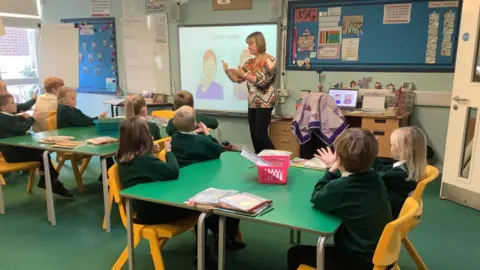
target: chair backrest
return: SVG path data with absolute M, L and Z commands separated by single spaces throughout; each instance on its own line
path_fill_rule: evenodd
M 50 111 L 48 114 L 47 118 L 52 116 L 56 116 L 57 112 L 58 111 Z
M 47 125 L 48 131 L 55 130 L 57 129 L 57 119 L 56 114 L 52 116 L 49 116 L 47 119 Z
M 439 170 L 435 167 L 433 166 L 427 165 L 425 169 L 425 171 L 426 177 L 418 182 L 417 186 L 413 193 L 411 197 L 417 201 L 420 204 L 423 194 L 424 191 L 427 185 L 433 181 L 437 178 L 439 174 Z
M 157 157 L 164 162 L 166 162 L 166 150 L 164 149 L 161 151 L 160 152 Z
M 162 117 L 168 119 L 172 119 L 174 117 L 175 111 L 163 110 L 152 111 L 152 116 L 157 117 Z
M 124 201 L 120 196 L 120 191 L 122 188 L 118 171 L 118 164 L 114 164 L 108 171 L 109 180 L 109 192 L 113 193 L 114 200 L 118 205 L 119 212 L 120 214 L 121 220 L 125 228 L 127 228 L 126 205 L 125 207 Z
M 410 223 L 414 221 L 416 213 L 419 209 L 419 205 L 415 199 L 411 198 L 407 198 L 401 210 L 399 217 L 395 220 L 387 224 L 383 231 L 376 248 L 373 259 L 374 270 L 386 269 L 390 265 L 396 263 L 398 260 L 402 245 L 402 239 L 407 236 L 410 227 Z

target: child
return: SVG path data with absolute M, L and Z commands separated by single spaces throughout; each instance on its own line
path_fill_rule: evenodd
M 126 119 L 134 117 L 140 117 L 144 120 L 147 115 L 147 105 L 145 99 L 140 95 L 132 95 L 126 97 L 125 102 L 125 117 Z M 151 135 L 153 136 L 153 140 L 157 140 L 161 139 L 160 129 L 156 124 L 151 122 L 147 122 L 150 130 Z
M 175 128 L 179 131 L 172 136 L 172 151 L 175 155 L 178 161 L 180 168 L 196 163 L 219 158 L 221 154 L 224 150 L 217 140 L 210 135 L 207 127 L 201 122 L 199 123 L 197 129 L 197 123 L 195 110 L 189 106 L 181 106 L 175 113 L 173 121 Z
M 106 118 L 106 112 L 104 112 L 98 117 L 90 118 L 92 117 L 87 116 L 80 110 L 76 108 L 76 99 L 77 95 L 75 90 L 71 88 L 66 87 L 62 87 L 58 90 L 57 99 L 58 103 L 57 112 L 57 127 L 58 129 L 70 127 L 83 127 L 95 125 L 93 121 L 99 118 Z
M 27 114 L 18 115 L 14 115 L 17 111 L 17 105 L 15 104 L 13 96 L 9 94 L 0 95 L 0 138 L 5 138 L 25 135 L 35 122 L 35 119 Z M 35 161 L 40 162 L 41 165 L 39 169 L 40 179 L 37 187 L 44 189 L 45 187 L 45 181 L 43 159 L 43 150 L 33 149 L 4 145 L 0 145 L 0 150 L 7 162 L 26 162 Z M 53 193 L 66 197 L 71 197 L 73 196 L 63 185 L 58 179 L 58 174 L 50 161 L 49 164 L 51 177 L 52 189 Z
M 49 113 L 56 110 L 58 105 L 57 102 L 57 97 L 58 89 L 64 86 L 64 81 L 57 77 L 47 77 L 44 81 L 45 94 L 39 96 L 36 103 L 34 111 L 34 116 L 37 121 L 33 126 L 33 131 L 38 132 L 47 131 L 48 129 L 47 120 Z
M 24 103 L 21 103 L 17 104 L 17 111 L 14 113 L 18 113 L 27 111 L 31 109 L 35 104 L 37 100 L 37 98 L 36 94 L 33 94 L 32 98 L 28 101 Z M 7 91 L 7 86 L 5 82 L 0 80 L 0 94 L 9 94 L 8 89 Z
M 174 102 L 174 110 L 178 110 L 181 106 L 189 106 L 194 108 L 194 100 L 192 94 L 187 91 L 183 90 L 175 94 L 173 104 Z M 218 128 L 218 123 L 216 119 L 205 116 L 201 114 L 196 114 L 197 121 L 204 123 L 207 128 L 214 129 Z M 173 123 L 173 119 L 170 119 L 167 126 L 166 131 L 169 136 L 173 136 L 176 133 L 178 133 L 178 131 Z
M 334 238 L 335 246 L 325 248 L 325 259 L 326 269 L 353 269 L 360 270 L 373 269 L 372 259 L 379 239 L 387 223 L 392 220 L 391 212 L 386 193 L 384 184 L 376 172 L 371 169 L 378 152 L 378 143 L 373 134 L 369 131 L 356 128 L 352 128 L 347 130 L 338 137 L 334 144 L 336 151 L 335 161 L 320 181 L 316 185 L 310 201 L 319 209 L 330 212 L 343 220 L 342 225 L 335 234 Z M 288 252 L 288 269 L 292 270 L 297 268 L 300 264 L 306 264 L 315 267 L 316 263 L 316 246 L 298 246 L 291 248 Z M 341 176 L 336 175 L 337 170 L 341 172 Z
M 425 179 L 425 168 L 427 164 L 426 155 L 426 137 L 422 130 L 416 127 L 411 126 L 409 127 L 404 127 L 394 130 L 390 138 L 391 144 L 391 150 L 392 158 L 399 161 L 390 165 L 382 165 L 378 159 L 373 168 L 378 171 L 386 186 L 389 201 L 391 206 L 392 214 L 394 218 L 398 217 L 401 209 L 406 199 L 415 189 L 419 180 Z

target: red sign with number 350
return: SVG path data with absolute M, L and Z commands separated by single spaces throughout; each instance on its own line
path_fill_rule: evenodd
M 311 22 L 316 21 L 316 20 L 318 16 L 318 9 L 316 8 L 301 8 L 299 9 L 295 9 L 295 14 L 294 21 L 297 22 Z

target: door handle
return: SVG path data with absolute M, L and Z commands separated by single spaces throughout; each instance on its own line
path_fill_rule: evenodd
M 461 98 L 457 95 L 453 97 L 453 100 L 457 102 L 467 102 L 468 100 L 469 99 Z

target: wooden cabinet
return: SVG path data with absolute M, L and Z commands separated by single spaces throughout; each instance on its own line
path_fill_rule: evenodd
M 296 136 L 292 132 L 290 128 L 291 126 L 292 120 L 273 120 L 270 125 L 269 135 L 272 142 L 277 150 L 282 150 L 292 152 L 292 158 L 299 157 L 300 153 L 300 144 L 299 146 Z

